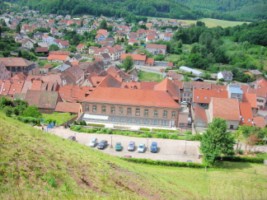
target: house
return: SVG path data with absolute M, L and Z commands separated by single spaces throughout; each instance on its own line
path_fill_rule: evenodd
M 201 128 L 206 128 L 208 125 L 208 121 L 205 108 L 202 107 L 196 104 L 192 106 L 192 114 L 194 125 L 196 129 Z
M 238 99 L 240 101 L 244 100 L 243 99 L 243 90 L 242 90 L 240 85 L 234 84 L 229 84 L 227 88 L 228 90 L 228 97 L 234 99 Z
M 38 47 L 35 49 L 35 53 L 40 54 L 38 55 L 42 55 L 46 57 L 47 57 L 49 53 L 49 51 L 48 47 Z
M 122 54 L 121 56 L 121 60 L 125 60 L 126 58 L 126 57 L 130 56 L 134 62 L 135 65 L 145 65 L 146 59 L 146 55 L 140 54 Z
M 20 41 L 22 47 L 26 49 L 30 49 L 29 50 L 34 48 L 35 41 L 31 40 L 33 39 L 26 38 Z
M 242 125 L 251 126 L 255 125 L 253 123 L 253 115 L 252 108 L 250 104 L 246 102 L 239 102 L 240 116 L 240 124 Z
M 56 112 L 61 112 L 65 113 L 78 114 L 82 112 L 82 107 L 80 103 L 76 103 L 64 102 L 58 102 L 55 109 Z
M 20 94 L 22 90 L 24 84 L 24 80 L 8 79 L 10 80 L 0 80 L 0 96 L 8 96 L 12 98 L 17 94 Z
M 182 74 L 178 74 L 175 70 L 169 70 L 166 75 L 166 77 L 167 77 L 171 80 L 175 80 L 182 81 L 184 78 Z
M 155 65 L 155 61 L 154 58 L 147 58 L 146 61 L 146 65 L 149 66 L 154 66 Z
M 69 47 L 69 41 L 58 39 L 57 40 L 56 38 L 55 43 L 60 49 L 64 49 Z
M 229 129 L 237 129 L 239 125 L 240 121 L 240 112 L 239 103 L 238 99 L 230 99 L 220 98 L 216 98 L 212 97 L 211 100 L 210 105 L 208 111 L 208 122 L 210 123 L 215 118 L 220 118 L 226 120 L 228 130 Z
M 146 46 L 146 50 L 154 55 L 161 54 L 165 55 L 167 50 L 167 46 L 166 45 L 154 44 L 147 44 Z
M 217 76 L 217 80 L 223 80 L 227 82 L 231 82 L 233 79 L 233 75 L 231 71 L 222 71 L 218 73 Z
M 211 99 L 214 98 L 214 97 L 223 99 L 228 98 L 228 92 L 226 91 L 217 90 L 203 89 L 194 89 L 193 92 L 193 103 L 203 107 L 206 108 L 207 108 L 210 103 Z
M 57 92 L 47 91 L 40 91 L 28 90 L 23 100 L 27 101 L 29 105 L 34 106 L 35 106 L 42 112 L 46 113 L 50 113 L 54 112 L 57 104 L 60 100 L 60 98 Z
M 134 45 L 135 44 L 139 45 L 139 41 L 138 40 L 134 38 L 130 38 L 128 41 L 129 46 L 130 45 Z
M 70 60 L 69 53 L 70 52 L 58 51 L 53 51 L 51 52 L 50 52 L 48 57 L 47 59 L 48 61 L 57 62 L 65 62 Z
M 262 78 L 263 74 L 258 70 L 249 70 L 244 73 L 247 74 L 253 78 L 257 79 Z
M 0 63 L 5 66 L 8 71 L 10 71 L 14 76 L 14 74 L 22 72 L 27 73 L 35 67 L 35 65 L 34 63 L 23 58 L 17 57 L 6 57 L 4 58 L 0 58 Z
M 253 92 L 256 94 L 257 98 L 257 105 L 259 109 L 265 109 L 267 104 L 267 80 L 263 78 L 258 80 L 257 80 L 255 84 Z
M 80 43 L 76 48 L 78 52 L 84 52 L 84 51 L 86 47 L 86 45 L 82 43 Z
M 63 102 L 70 102 L 72 103 L 81 102 L 83 101 L 85 97 L 89 96 L 92 91 L 92 88 L 87 86 L 83 87 L 75 85 L 66 85 L 59 88 L 59 95 Z
M 178 127 L 178 120 L 179 106 L 169 95 L 169 94 L 163 91 L 143 90 L 138 89 L 132 90 L 121 88 L 97 87 L 82 103 L 84 113 L 81 119 L 90 122 L 117 124 L 128 126 L 134 125 L 141 126 L 152 127 L 150 126 Z
M 75 85 L 79 85 L 83 83 L 85 76 L 84 71 L 78 67 L 70 67 L 61 74 L 62 81 L 63 85 L 69 84 L 68 85 L 72 84 Z
M 164 79 L 164 80 L 154 86 L 154 90 L 157 91 L 164 91 L 166 92 L 172 97 L 174 101 L 178 103 L 180 100 L 180 91 L 178 87 L 173 82 L 167 78 Z

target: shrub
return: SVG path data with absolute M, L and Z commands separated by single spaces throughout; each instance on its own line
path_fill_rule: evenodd
M 41 113 L 39 111 L 37 107 L 33 106 L 30 106 L 26 108 L 23 112 L 23 116 L 26 117 L 33 117 L 37 118 L 41 117 Z
M 140 128 L 140 131 L 145 131 L 146 132 L 151 130 L 148 128 Z
M 40 125 L 40 119 L 38 119 L 31 117 L 24 117 L 20 116 L 17 118 L 20 122 L 21 121 L 24 123 L 30 123 L 36 125 Z
M 206 167 L 204 165 L 199 163 L 186 162 L 182 162 L 166 161 L 154 160 L 139 158 L 121 158 L 124 160 L 131 162 L 143 164 L 158 165 L 165 166 L 182 167 L 198 168 L 202 168 Z
M 91 124 L 84 124 L 86 125 L 94 127 L 105 127 L 105 125 L 103 124 L 95 124 L 89 123 Z
M 3 110 L 7 117 L 11 117 L 11 116 L 13 113 L 13 108 L 9 106 L 6 106 L 6 108 L 5 106 Z
M 262 163 L 264 162 L 264 158 L 254 157 L 247 157 L 231 156 L 226 156 L 224 157 L 217 157 L 216 160 L 220 160 L 234 162 L 242 162 L 257 163 Z
M 81 122 L 80 120 L 80 125 L 82 125 L 86 126 L 87 124 L 83 119 Z

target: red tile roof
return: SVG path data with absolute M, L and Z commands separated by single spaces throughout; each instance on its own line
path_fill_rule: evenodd
M 210 103 L 210 101 L 212 97 L 223 98 L 228 98 L 228 94 L 227 91 L 214 90 L 202 89 L 194 89 L 193 92 L 193 102 L 196 103 L 202 103 L 206 104 Z
M 86 96 L 90 94 L 90 90 L 92 90 L 92 88 L 88 87 L 82 87 L 70 85 L 66 85 L 59 88 L 59 94 L 61 98 L 63 101 L 72 102 L 79 102 L 83 101 Z
M 244 93 L 243 97 L 243 101 L 246 102 L 248 102 L 252 108 L 257 108 L 257 98 L 256 94 L 250 93 Z
M 165 50 L 167 49 L 167 46 L 166 45 L 154 44 L 148 44 L 147 43 L 146 48 L 156 49 L 160 49 Z
M 201 122 L 206 123 L 208 122 L 206 113 L 205 109 L 198 105 L 194 105 L 193 107 L 194 113 L 194 120 L 197 121 L 203 121 Z
M 215 97 L 211 98 L 211 114 L 213 118 L 221 118 L 227 120 L 239 121 L 240 120 L 240 116 L 239 103 L 237 99 L 218 98 L 213 98 Z
M 62 102 L 58 102 L 55 109 L 56 112 L 74 113 L 79 113 L 81 110 L 81 105 L 80 103 L 76 103 Z
M 7 67 L 27 67 L 33 63 L 25 59 L 17 57 L 6 57 L 4 58 L 0 58 L 0 62 L 1 62 Z
M 242 116 L 241 120 L 241 124 L 244 125 L 252 126 L 253 125 L 252 122 L 253 116 L 252 109 L 250 105 L 250 103 L 239 102 L 241 103 L 239 103 L 240 115 Z
M 171 96 L 174 100 L 178 100 L 180 99 L 179 96 L 179 89 L 172 81 L 167 78 L 165 78 L 165 79 L 156 85 L 155 84 L 154 90 L 163 91 L 164 91 L 170 94 Z
M 123 105 L 142 106 L 161 107 L 170 108 L 179 108 L 179 105 L 171 98 L 169 94 L 163 91 L 143 90 L 132 90 L 121 88 L 106 88 L 98 87 L 93 91 L 91 95 L 87 97 L 85 101 L 88 102 L 106 103 L 111 104 L 119 104 Z
M 159 83 L 155 82 L 140 82 L 140 85 L 141 89 L 146 90 L 154 90 L 155 85 Z
M 122 54 L 121 56 L 121 60 L 127 59 L 125 58 L 129 56 L 131 57 L 133 57 L 131 58 L 135 61 L 146 61 L 146 55 L 136 54 Z
M 264 118 L 260 116 L 256 116 L 258 117 L 254 117 L 253 121 L 255 126 L 262 128 L 266 127 L 267 124 Z
M 66 61 L 70 58 L 69 57 L 68 55 L 64 55 L 50 54 L 47 59 L 47 60 L 52 61 L 52 60 L 61 61 Z

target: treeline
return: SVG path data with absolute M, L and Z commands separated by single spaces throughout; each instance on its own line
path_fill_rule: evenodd
M 267 19 L 267 4 L 266 0 L 252 0 L 254 1 L 248 0 L 176 0 L 176 1 L 185 5 L 189 7 L 193 10 L 197 10 L 203 12 L 208 17 L 220 19 L 235 20 L 239 20 L 256 21 L 262 19 Z
M 125 1 L 115 0 L 111 1 L 105 0 L 100 0 L 96 1 L 90 0 L 74 0 L 70 1 L 64 0 L 55 0 L 51 1 L 47 0 L 22 0 L 16 2 L 23 6 L 27 5 L 31 9 L 36 9 L 41 11 L 45 13 L 52 13 L 65 15 L 68 14 L 76 15 L 87 14 L 98 16 L 102 15 L 110 17 L 125 17 L 129 21 L 136 21 L 145 18 L 140 16 L 166 17 L 171 18 L 191 19 L 195 19 L 201 15 L 201 13 L 193 11 L 189 8 L 183 5 L 171 0 L 148 0 L 144 1 L 140 0 L 123 0 Z

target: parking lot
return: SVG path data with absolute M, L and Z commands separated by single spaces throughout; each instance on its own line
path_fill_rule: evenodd
M 201 159 L 199 159 L 199 147 L 200 143 L 197 141 L 169 140 L 171 139 L 144 138 L 140 138 L 124 136 L 117 135 L 97 134 L 88 134 L 75 132 L 70 130 L 71 129 L 66 129 L 62 127 L 57 127 L 49 131 L 50 132 L 56 135 L 65 138 L 69 138 L 67 137 L 76 135 L 77 142 L 86 145 L 92 140 L 90 139 L 97 138 L 98 142 L 102 140 L 108 140 L 108 146 L 103 150 L 99 150 L 115 156 L 126 157 L 124 156 L 135 158 L 146 158 L 156 160 L 160 160 L 177 161 L 186 162 L 190 161 L 195 162 L 201 162 Z M 150 149 L 151 142 L 155 142 L 153 141 L 157 142 L 159 149 L 158 153 L 151 153 L 149 147 Z M 137 150 L 137 146 L 142 143 L 148 147 L 145 153 L 138 153 Z M 127 148 L 130 141 L 134 141 L 136 146 L 136 150 L 133 152 L 128 152 Z M 115 151 L 115 144 L 120 141 L 123 147 L 123 150 L 119 152 Z

